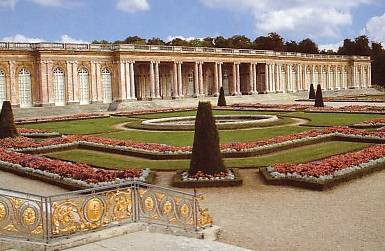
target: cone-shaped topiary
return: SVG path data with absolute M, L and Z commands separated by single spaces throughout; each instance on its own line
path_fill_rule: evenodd
M 0 117 L 0 138 L 16 137 L 17 136 L 17 132 L 16 127 L 14 121 L 14 117 L 11 105 L 12 104 L 8 101 L 4 101 L 3 103 L 1 112 Z
M 317 88 L 315 100 L 315 107 L 324 107 L 323 97 L 322 92 L 321 85 L 319 84 L 318 83 Z
M 315 88 L 314 90 L 314 86 L 312 83 L 310 86 L 309 95 L 309 99 L 315 99 L 316 97 Z
M 194 140 L 192 152 L 192 156 L 190 164 L 189 175 L 194 175 L 200 171 L 206 174 L 212 175 L 217 174 L 221 172 L 225 172 L 225 168 L 222 156 L 219 145 L 219 137 L 218 132 L 212 112 L 211 108 L 211 104 L 208 102 L 199 102 L 198 110 L 196 115 Z
M 225 96 L 224 89 L 222 86 L 220 89 L 220 92 L 218 100 L 217 106 L 225 106 L 227 105 L 226 102 Z

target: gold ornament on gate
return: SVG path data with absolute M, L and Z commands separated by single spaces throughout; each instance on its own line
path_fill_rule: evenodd
M 92 198 L 86 203 L 85 208 L 85 215 L 88 221 L 95 222 L 100 221 L 103 216 L 105 207 L 103 202 L 100 199 L 96 198 Z
M 7 212 L 6 207 L 4 203 L 0 203 L 0 221 L 5 219 L 7 215 Z
M 26 225 L 33 225 L 35 223 L 36 219 L 36 213 L 34 209 L 30 207 L 29 207 L 25 209 L 23 213 L 23 220 Z
M 152 211 L 154 208 L 154 202 L 152 197 L 147 197 L 144 202 L 145 206 L 146 209 L 150 211 Z

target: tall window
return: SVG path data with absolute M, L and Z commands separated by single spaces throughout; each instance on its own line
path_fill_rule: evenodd
M 20 103 L 20 107 L 25 108 L 31 107 L 32 106 L 32 102 L 31 83 L 31 75 L 29 71 L 26 69 L 24 68 L 20 70 L 18 78 L 19 82 L 19 93 Z
M 188 85 L 187 94 L 189 96 L 193 96 L 194 94 L 194 76 L 192 72 L 191 72 L 187 74 L 189 75 L 187 77 L 188 81 Z
M 89 96 L 88 77 L 88 71 L 84 68 L 82 68 L 78 71 L 79 77 L 80 99 L 80 104 L 89 104 Z
M 54 89 L 55 105 L 58 106 L 64 106 L 65 104 L 65 90 L 64 73 L 60 68 L 56 68 L 53 72 L 54 80 Z
M 2 102 L 6 100 L 6 86 L 5 75 L 4 71 L 0 70 L 0 101 L 2 104 Z M 0 107 L 1 105 L 0 103 Z
M 104 103 L 111 103 L 112 101 L 112 81 L 111 72 L 106 68 L 104 68 L 101 73 L 102 77 L 103 96 L 103 99 Z

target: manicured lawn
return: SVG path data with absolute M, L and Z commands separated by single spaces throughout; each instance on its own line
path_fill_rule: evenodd
M 291 116 L 309 119 L 312 120 L 305 126 L 336 126 L 351 125 L 356 123 L 374 119 L 379 118 L 383 118 L 385 115 L 365 114 L 356 114 L 334 113 L 312 113 L 297 112 L 293 113 L 289 113 L 285 115 Z
M 73 121 L 44 123 L 38 124 L 24 125 L 20 127 L 43 129 L 59 132 L 65 134 L 94 134 L 101 137 L 130 140 L 142 142 L 148 142 L 161 143 L 180 146 L 187 145 L 192 145 L 193 135 L 192 131 L 169 132 L 155 131 L 142 131 L 136 130 L 122 131 L 112 127 L 117 124 L 132 121 L 137 121 L 144 118 L 154 118 L 184 116 L 192 116 L 196 114 L 195 110 L 186 112 L 178 112 L 141 115 L 130 118 L 126 117 L 115 117 L 96 119 Z M 305 126 L 288 126 L 272 128 L 259 128 L 243 130 L 224 130 L 220 131 L 220 135 L 221 143 L 243 142 L 259 140 L 281 135 L 284 135 L 301 132 L 312 129 L 312 126 L 333 126 L 348 125 L 376 118 L 384 117 L 381 115 L 359 114 L 314 113 L 295 112 L 287 113 L 283 113 L 248 111 L 232 111 L 214 110 L 214 114 L 267 114 L 282 115 L 302 118 L 311 120 L 311 122 Z
M 368 144 L 362 143 L 338 142 L 330 142 L 300 147 L 289 150 L 283 151 L 268 155 L 258 157 L 246 158 L 226 159 L 225 163 L 227 167 L 238 167 L 242 168 L 251 167 L 261 167 L 279 163 L 301 163 L 324 158 L 333 155 L 361 149 L 369 145 Z M 68 151 L 45 154 L 48 156 L 60 159 L 90 164 L 107 168 L 119 169 L 142 168 L 150 168 L 154 170 L 170 170 L 187 169 L 189 166 L 189 160 L 174 160 L 156 161 L 133 157 L 86 150 L 72 150 Z
M 53 122 L 45 123 L 33 124 L 21 125 L 18 127 L 38 129 L 43 129 L 58 132 L 64 134 L 91 134 L 102 133 L 106 132 L 119 131 L 119 130 L 113 128 L 113 124 L 114 125 L 128 121 L 131 119 L 124 117 L 111 117 L 107 118 L 103 118 L 82 120 L 70 121 Z

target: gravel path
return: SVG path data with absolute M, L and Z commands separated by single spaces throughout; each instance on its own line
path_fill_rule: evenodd
M 296 188 L 265 185 L 255 170 L 241 170 L 241 174 L 244 180 L 244 185 L 236 188 L 223 188 L 201 189 L 197 191 L 206 193 L 203 206 L 208 207 L 217 225 L 223 227 L 224 231 L 220 241 L 255 250 L 385 250 L 385 171 L 380 172 L 339 186 L 331 190 L 323 192 L 312 191 Z M 172 177 L 172 173 L 161 173 L 159 179 L 161 185 L 166 185 Z
M 244 180 L 244 186 L 229 188 L 221 188 L 199 189 L 198 192 L 205 193 L 205 199 L 202 203 L 202 207 L 207 207 L 214 218 L 215 224 L 224 228 L 220 241 L 226 243 L 254 250 L 385 250 L 385 171 L 380 172 L 343 184 L 328 191 L 320 192 L 288 187 L 265 185 L 255 170 L 240 170 L 241 174 Z M 10 189 L 46 195 L 64 192 L 63 189 L 37 181 L 31 180 L 4 172 L 0 172 L 0 187 Z M 158 185 L 168 186 L 173 174 L 172 172 L 158 173 Z M 111 249 L 103 250 L 116 250 L 111 243 Z M 210 250 L 224 250 L 215 247 Z M 189 247 L 184 250 L 194 250 Z

